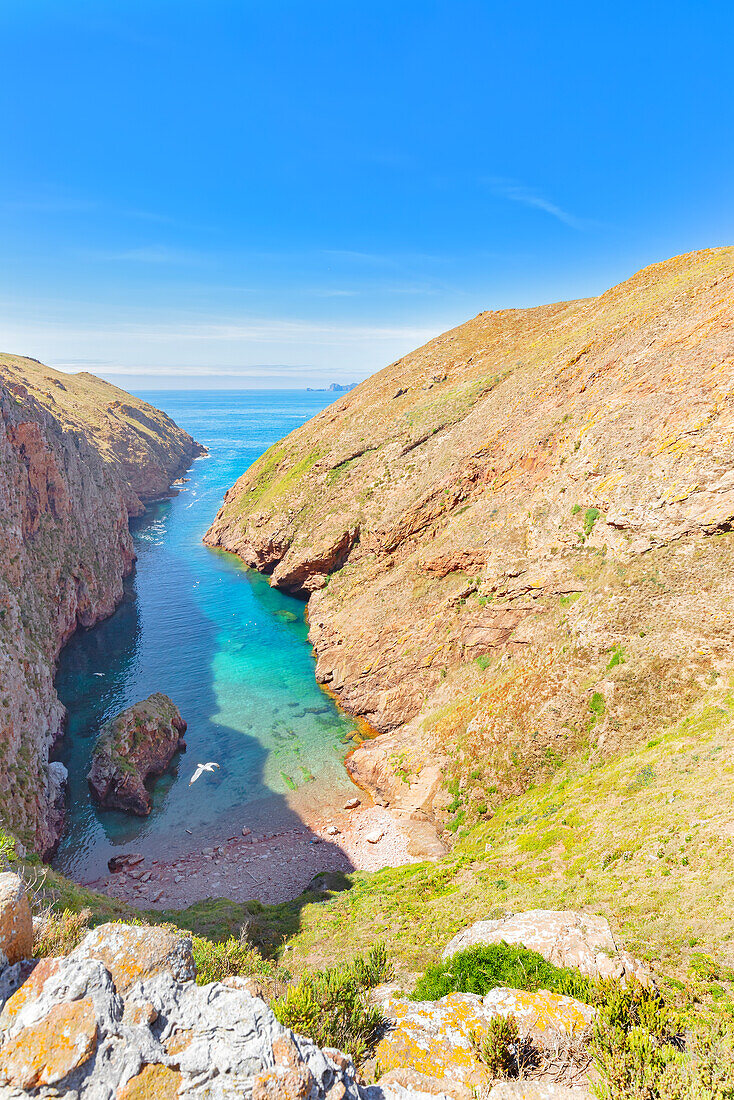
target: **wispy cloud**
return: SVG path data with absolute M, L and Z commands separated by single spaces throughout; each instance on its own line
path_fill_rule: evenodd
M 60 361 L 55 361 L 55 365 L 64 367 L 69 366 L 106 366 L 111 364 L 112 360 L 105 360 L 94 358 L 71 358 Z
M 521 183 L 504 177 L 489 177 L 484 181 L 489 187 L 494 195 L 540 210 L 569 226 L 576 229 L 583 229 L 588 223 L 569 213 L 536 190 Z
M 244 321 L 218 322 L 204 321 L 192 324 L 163 324 L 152 326 L 133 324 L 107 328 L 86 327 L 82 329 L 63 328 L 64 337 L 107 339 L 131 338 L 153 342 L 184 341 L 188 342 L 249 341 L 257 343 L 282 342 L 298 342 L 304 340 L 316 340 L 321 343 L 361 341 L 403 340 L 418 341 L 426 340 L 437 333 L 435 328 L 348 324 L 339 325 L 301 320 L 282 320 L 274 318 L 255 318 Z
M 107 251 L 103 250 L 84 252 L 87 257 L 104 261 L 162 265 L 177 265 L 203 262 L 203 256 L 188 250 L 157 244 L 152 244 L 133 248 Z

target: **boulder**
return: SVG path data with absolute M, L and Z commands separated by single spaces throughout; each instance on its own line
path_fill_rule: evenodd
M 531 993 L 503 988 L 492 990 L 483 998 L 471 993 L 452 993 L 436 1001 L 414 1002 L 396 997 L 386 986 L 383 999 L 378 1000 L 392 1026 L 380 1040 L 375 1050 L 375 1060 L 393 1081 L 392 1071 L 412 1070 L 433 1081 L 433 1088 L 461 1100 L 469 1100 L 474 1090 L 482 1088 L 487 1084 L 486 1068 L 476 1053 L 476 1041 L 487 1034 L 490 1021 L 500 1015 L 515 1014 L 521 1034 L 529 1036 L 540 1046 L 549 1045 L 559 1036 L 582 1035 L 593 1021 L 594 1009 L 574 999 L 545 991 Z M 422 1091 L 431 1091 L 425 1082 Z
M 109 972 L 117 992 L 124 996 L 135 982 L 144 980 L 159 973 L 167 973 L 179 981 L 194 980 L 196 972 L 190 936 L 177 933 L 160 926 L 135 926 L 110 923 L 99 926 L 87 934 L 82 942 L 68 957 L 80 961 L 88 959 L 100 960 Z
M 645 985 L 651 982 L 651 975 L 646 965 L 626 952 L 618 950 L 608 922 L 604 917 L 576 911 L 534 910 L 496 920 L 480 921 L 462 931 L 449 942 L 441 955 L 444 960 L 463 950 L 476 945 L 506 943 L 521 945 L 540 954 L 555 966 L 576 968 L 589 978 L 616 978 L 624 981 L 632 977 Z
M 108 861 L 108 868 L 111 873 L 117 873 L 128 870 L 143 862 L 145 858 L 143 854 L 130 854 L 128 855 L 120 855 L 111 857 Z
M 0 972 L 9 964 L 13 964 L 32 955 L 33 933 L 32 918 L 29 901 L 22 881 L 16 874 L 9 872 L 0 873 Z
M 133 974 L 130 953 L 136 949 L 141 958 L 161 960 L 160 941 L 154 938 L 159 929 L 106 925 L 90 934 L 75 952 L 64 958 L 43 960 L 4 1003 L 0 1017 L 0 1097 L 63 1097 L 87 1100 L 164 1100 L 171 1098 L 251 1097 L 255 1100 L 377 1100 L 405 1095 L 358 1087 L 351 1059 L 336 1051 L 325 1051 L 278 1023 L 269 1006 L 246 990 L 217 983 L 202 987 L 189 980 L 179 980 L 168 965 L 140 965 L 138 975 Z
M 105 807 L 143 816 L 150 813 L 152 802 L 144 783 L 148 777 L 161 775 L 168 767 L 176 752 L 185 751 L 186 746 L 183 740 L 186 724 L 172 700 L 162 693 L 155 693 L 148 698 L 129 707 L 104 725 L 100 734 L 87 778 L 92 793 Z

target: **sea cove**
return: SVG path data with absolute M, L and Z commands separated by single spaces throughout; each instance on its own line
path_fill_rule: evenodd
M 138 561 L 125 586 L 125 600 L 110 618 L 90 630 L 78 630 L 61 653 L 55 685 L 69 715 L 60 757 L 69 770 L 66 826 L 54 863 L 62 872 L 92 880 L 105 872 L 109 856 L 130 849 L 160 859 L 196 851 L 249 828 L 256 832 L 298 829 L 302 813 L 326 811 L 355 792 L 341 764 L 356 728 L 316 683 L 302 602 L 271 589 L 266 578 L 247 570 L 235 556 L 205 548 L 201 540 L 226 491 L 239 474 L 271 444 L 330 403 L 327 393 L 282 392 L 236 393 L 165 392 L 144 394 L 207 447 L 210 455 L 194 462 L 175 494 L 152 503 L 143 517 L 131 522 Z M 104 720 L 156 690 L 170 694 L 187 722 L 187 753 L 176 756 L 168 773 L 152 784 L 153 810 L 145 820 L 98 808 L 89 793 L 86 777 L 97 734 Z M 188 785 L 198 762 L 218 761 L 221 770 Z

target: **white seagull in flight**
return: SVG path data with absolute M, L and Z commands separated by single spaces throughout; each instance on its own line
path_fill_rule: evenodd
M 215 762 L 208 762 L 203 764 L 199 763 L 192 777 L 189 782 L 189 787 L 205 772 L 212 772 L 216 769 L 220 768 L 219 764 Z

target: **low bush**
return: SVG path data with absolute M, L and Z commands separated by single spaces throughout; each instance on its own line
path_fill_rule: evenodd
M 379 1038 L 384 1024 L 383 1011 L 367 1002 L 369 989 L 392 978 L 392 970 L 383 947 L 377 945 L 364 957 L 342 968 L 331 968 L 306 974 L 288 988 L 284 996 L 273 1001 L 272 1008 L 279 1021 L 285 1026 L 312 1039 L 320 1046 L 335 1047 L 347 1053 L 358 1063 L 366 1057 Z
M 198 936 L 192 936 L 193 952 L 197 973 L 196 980 L 199 986 L 222 980 L 232 976 L 258 976 L 273 978 L 278 977 L 278 967 L 274 962 L 264 959 L 257 949 L 241 938 L 231 936 L 223 942 L 214 942 Z
M 511 1014 L 506 1017 L 496 1016 L 490 1020 L 485 1036 L 473 1044 L 491 1079 L 518 1077 L 520 1070 L 520 1062 L 519 1053 L 522 1042 L 520 1036 L 516 1017 Z
M 4 869 L 6 864 L 14 862 L 17 858 L 16 851 L 16 842 L 14 837 L 0 830 L 0 871 Z
M 684 1062 L 680 1020 L 657 991 L 632 982 L 625 988 L 618 983 L 611 981 L 597 984 L 597 1017 L 590 1042 L 592 1061 L 601 1078 L 592 1087 L 599 1100 L 658 1100 L 666 1094 L 661 1091 L 664 1079 L 672 1067 Z
M 530 991 L 545 989 L 588 1002 L 594 1000 L 594 984 L 577 970 L 557 967 L 547 961 L 539 954 L 523 947 L 503 942 L 499 944 L 479 945 L 458 953 L 446 961 L 429 968 L 419 981 L 412 995 L 413 1000 L 436 1000 L 452 992 L 470 992 L 482 996 L 498 986 Z

